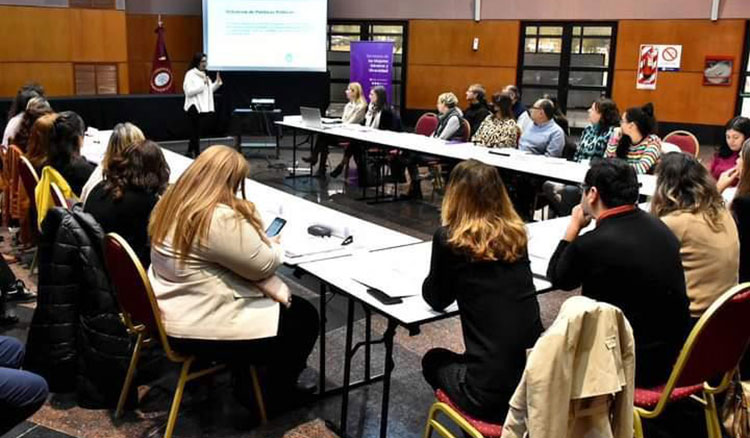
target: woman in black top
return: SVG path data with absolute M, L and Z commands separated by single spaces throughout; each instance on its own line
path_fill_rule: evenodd
M 62 175 L 76 196 L 80 196 L 84 185 L 95 168 L 95 166 L 87 161 L 80 154 L 85 128 L 84 123 L 79 115 L 71 111 L 66 111 L 59 114 L 52 127 L 50 138 L 49 165 Z
M 458 407 L 476 418 L 493 422 L 502 422 L 506 415 L 509 401 L 520 379 L 525 365 L 526 349 L 532 347 L 542 330 L 538 304 L 527 254 L 527 239 L 524 223 L 513 208 L 497 169 L 474 160 L 459 163 L 451 174 L 449 185 L 442 206 L 442 227 L 434 234 L 430 272 L 423 285 L 423 296 L 433 309 L 441 311 L 457 300 L 466 349 L 463 355 L 439 347 L 428 351 L 422 361 L 424 377 L 434 389 L 442 389 Z
M 750 140 L 746 140 L 743 144 L 737 159 L 734 173 L 724 173 L 718 182 L 721 186 L 725 179 L 731 183 L 737 182 L 737 188 L 730 205 L 732 213 L 737 224 L 740 244 L 739 283 L 750 281 L 750 165 L 746 166 L 743 164 L 746 162 L 750 163 Z M 732 184 L 724 184 L 725 187 Z
M 104 180 L 95 186 L 86 201 L 84 210 L 92 215 L 107 233 L 112 232 L 120 234 L 130 245 L 145 267 L 150 266 L 150 248 L 147 228 L 152 209 L 167 186 L 170 171 L 160 147 L 152 141 L 144 140 L 126 147 L 119 156 L 112 157 L 108 167 L 104 172 Z

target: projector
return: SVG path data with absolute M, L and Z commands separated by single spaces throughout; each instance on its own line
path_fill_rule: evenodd
M 273 110 L 275 107 L 275 98 L 252 98 L 251 101 L 251 107 L 256 110 Z

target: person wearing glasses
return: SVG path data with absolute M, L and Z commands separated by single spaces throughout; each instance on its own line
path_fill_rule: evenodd
M 565 133 L 554 120 L 555 110 L 554 104 L 549 99 L 539 99 L 535 103 L 529 110 L 530 117 L 533 122 L 522 134 L 519 141 L 519 149 L 537 155 L 544 155 L 554 157 L 561 157 L 565 144 Z
M 581 203 L 574 208 L 564 237 L 559 243 L 549 263 L 547 276 L 555 289 L 571 290 L 581 287 L 582 295 L 617 306 L 622 310 L 632 326 L 636 343 L 636 364 L 635 383 L 637 387 L 649 388 L 665 384 L 688 332 L 690 321 L 685 276 L 680 256 L 680 243 L 669 227 L 656 217 L 638 208 L 639 186 L 635 170 L 622 159 L 595 160 L 585 176 Z M 581 232 L 593 219 L 597 226 L 581 236 Z
M 621 119 L 620 129 L 611 139 L 606 151 L 606 157 L 611 159 L 615 157 L 626 160 L 635 169 L 638 174 L 645 174 L 652 173 L 661 156 L 661 140 L 656 134 L 657 122 L 654 116 L 654 109 L 652 103 L 648 103 L 642 107 L 633 107 L 626 110 Z

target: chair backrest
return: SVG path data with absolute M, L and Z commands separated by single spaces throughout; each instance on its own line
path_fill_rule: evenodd
M 682 152 L 697 157 L 699 153 L 700 145 L 698 139 L 690 132 L 682 130 L 674 131 L 666 135 L 663 139 L 663 141 L 674 144 L 679 147 Z
M 750 317 L 750 283 L 743 283 L 727 291 L 706 310 L 694 327 L 684 345 L 666 387 L 669 389 L 671 384 L 678 386 L 688 386 L 709 382 L 718 377 L 729 378 L 740 361 L 750 340 L 750 326 L 747 322 Z
M 462 118 L 462 142 L 469 142 L 471 138 L 471 125 L 466 119 Z
M 36 209 L 35 198 L 35 193 L 36 187 L 39 181 L 39 176 L 31 163 L 25 156 L 21 155 L 19 158 L 18 166 L 18 170 L 21 182 L 28 197 L 32 208 Z
M 50 188 L 54 205 L 57 207 L 62 207 L 68 209 L 69 207 L 67 201 L 64 196 L 61 189 L 55 182 L 50 182 Z
M 150 282 L 140 261 L 130 246 L 122 237 L 115 233 L 108 233 L 105 238 L 104 247 L 104 254 L 105 264 L 118 300 L 126 324 L 131 331 L 139 331 L 138 325 L 142 325 L 153 336 L 158 336 L 169 359 L 176 362 L 183 361 L 183 357 L 172 350 L 169 345 L 162 321 L 160 311 Z
M 432 135 L 437 128 L 439 121 L 437 115 L 433 113 L 424 113 L 418 120 L 415 127 L 415 133 L 421 135 L 428 136 Z

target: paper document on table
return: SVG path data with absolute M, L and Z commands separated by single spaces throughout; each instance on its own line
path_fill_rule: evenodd
M 286 257 L 293 258 L 347 249 L 347 247 L 342 245 L 343 239 L 335 236 L 331 237 L 322 237 L 307 235 L 297 234 L 294 239 L 285 239 L 283 244 Z
M 431 244 L 422 244 L 405 246 L 400 248 L 373 252 L 364 257 L 362 262 L 358 263 L 356 270 L 352 274 L 352 279 L 369 287 L 377 289 L 391 297 L 407 297 L 421 294 L 423 283 L 429 272 Z

